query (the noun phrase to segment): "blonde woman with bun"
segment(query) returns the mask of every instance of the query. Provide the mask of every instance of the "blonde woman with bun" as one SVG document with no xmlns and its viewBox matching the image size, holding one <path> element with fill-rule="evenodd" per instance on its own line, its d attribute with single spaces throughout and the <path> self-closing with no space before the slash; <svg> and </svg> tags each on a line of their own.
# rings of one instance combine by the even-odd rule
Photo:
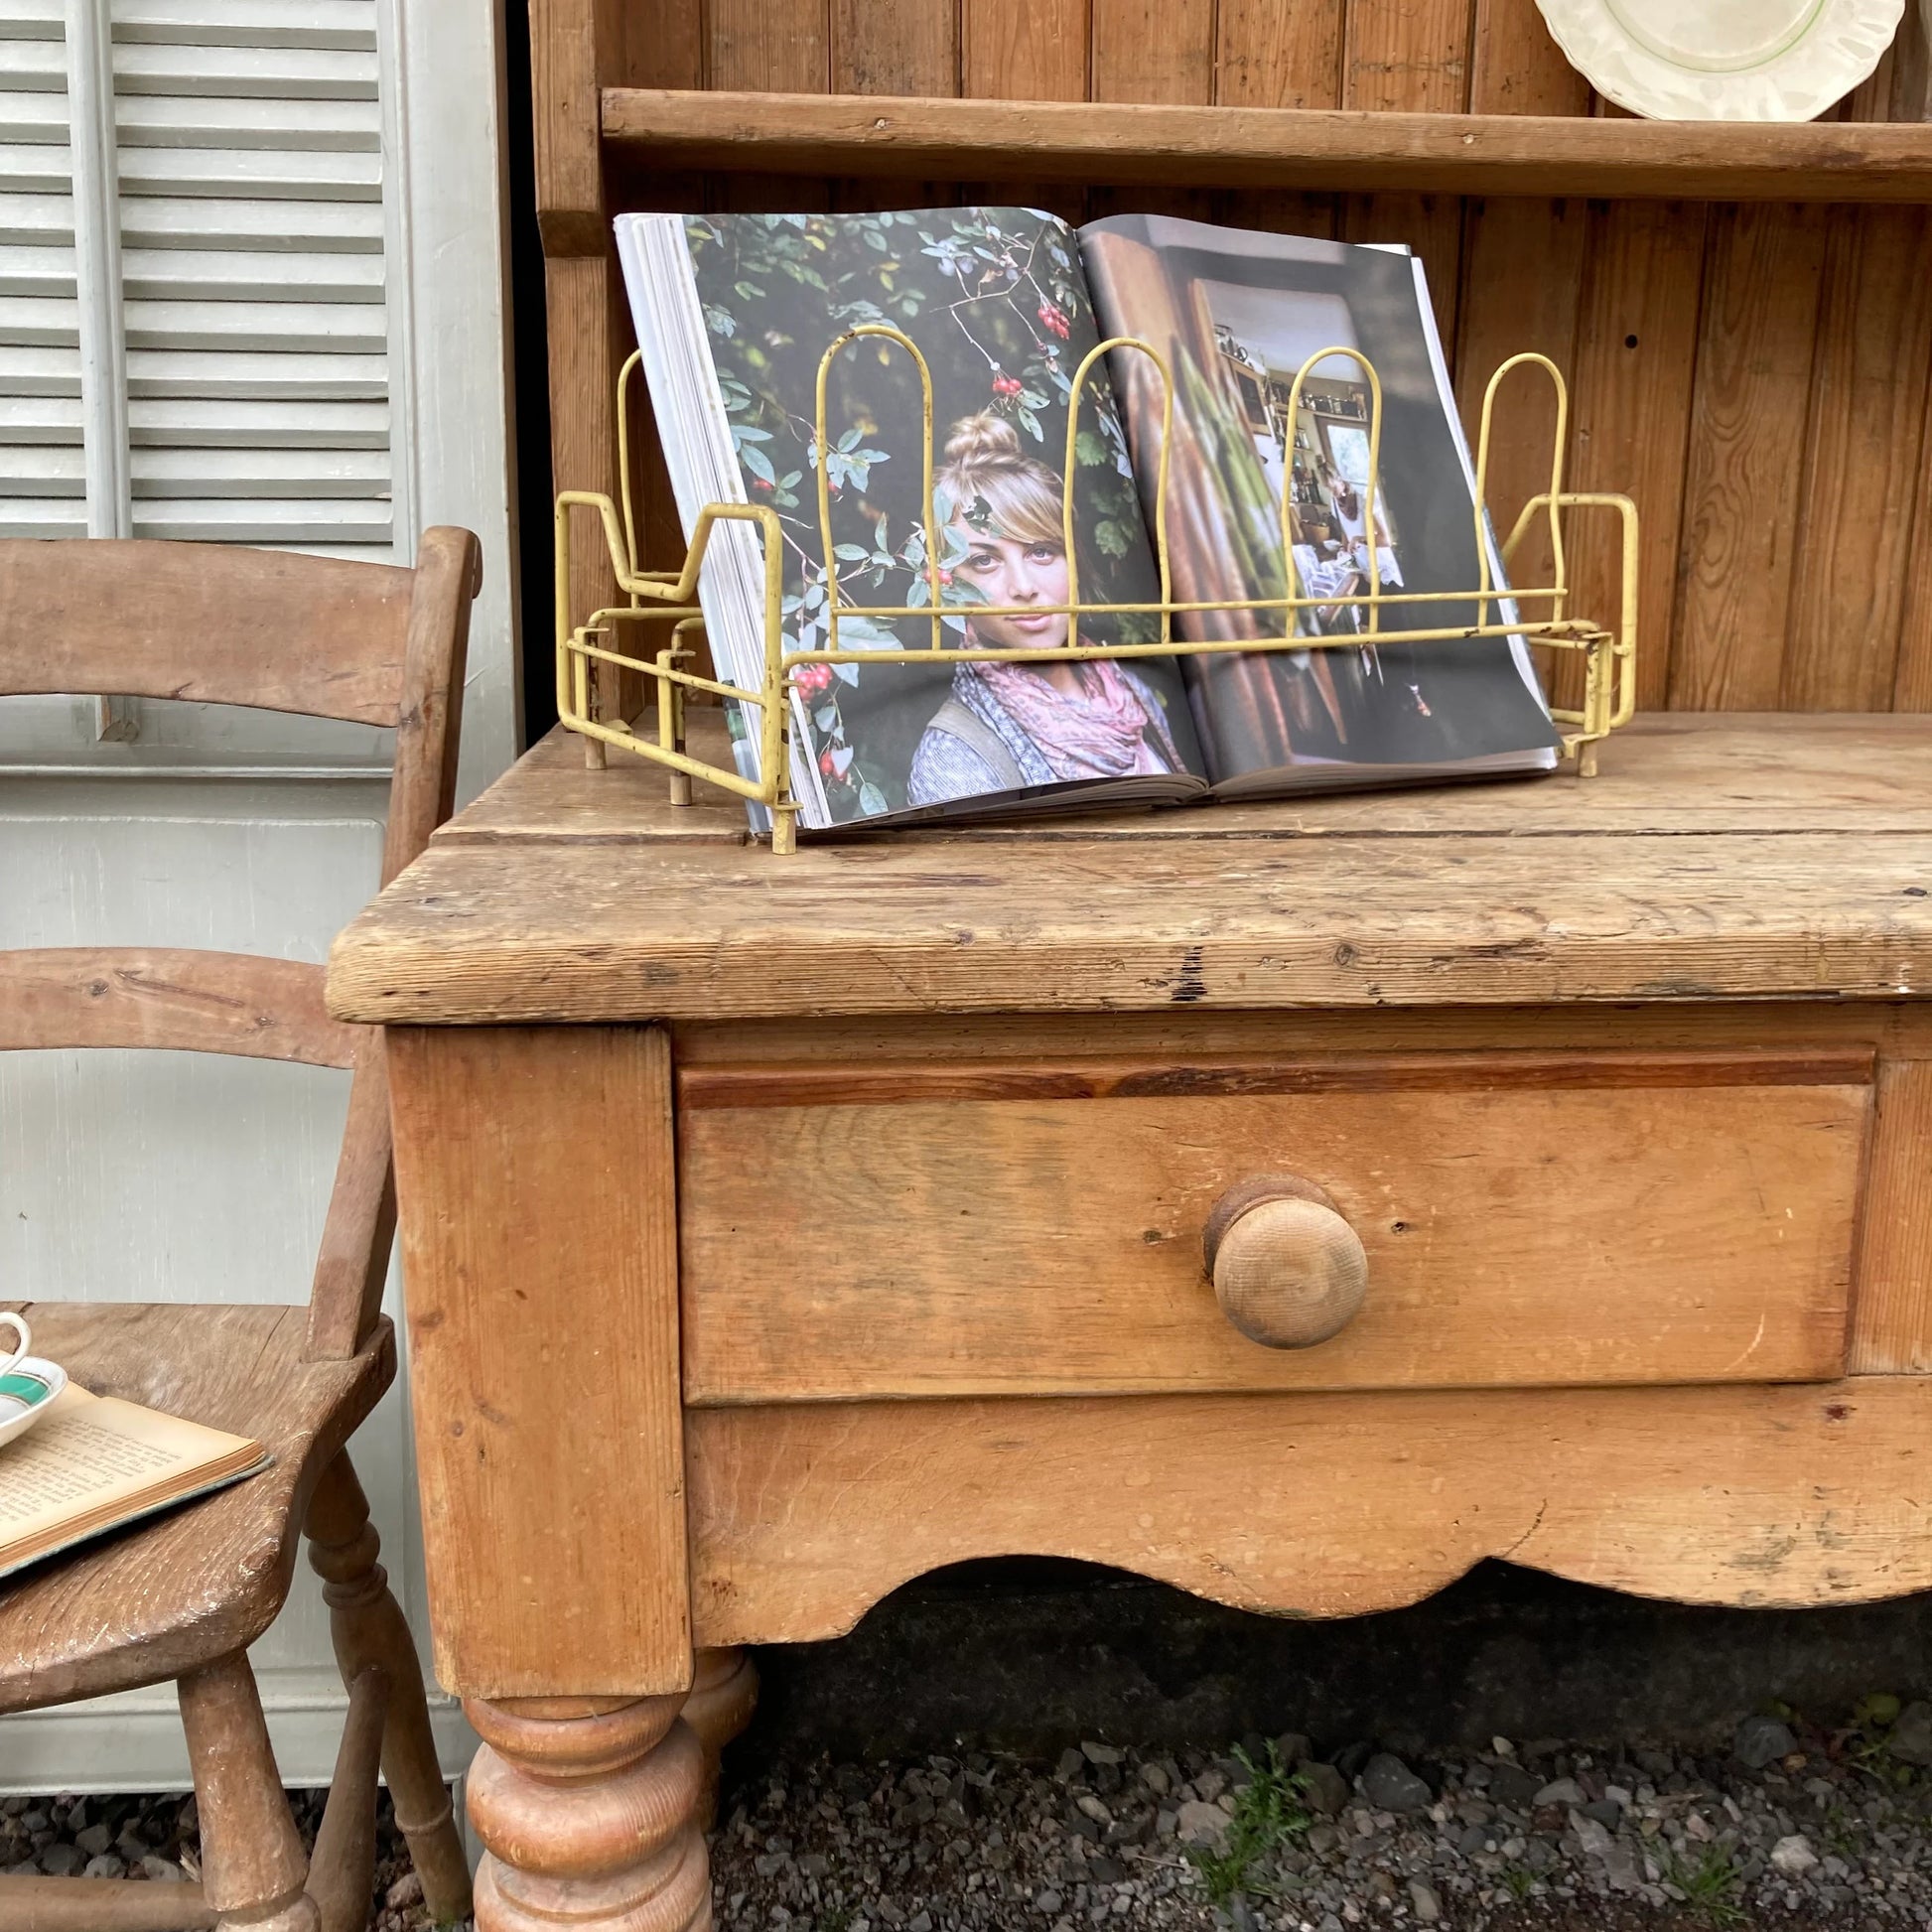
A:
<svg viewBox="0 0 1932 1932">
<path fill-rule="evenodd" d="M 966 607 L 965 648 L 1014 648 L 1042 654 L 1042 662 L 971 662 L 955 666 L 950 694 L 925 728 L 911 763 L 906 800 L 911 807 L 1055 782 L 1179 772 L 1185 767 L 1152 685 L 1124 661 L 1049 659 L 1069 642 L 1069 617 L 1049 607 L 1068 603 L 1069 582 L 1061 519 L 1061 479 L 1024 452 L 1014 425 L 999 414 L 983 413 L 953 423 L 934 483 L 951 509 L 947 533 L 964 553 L 951 568 L 951 582 L 969 586 L 988 607 L 1022 607 L 1020 614 L 996 618 Z"/>
</svg>

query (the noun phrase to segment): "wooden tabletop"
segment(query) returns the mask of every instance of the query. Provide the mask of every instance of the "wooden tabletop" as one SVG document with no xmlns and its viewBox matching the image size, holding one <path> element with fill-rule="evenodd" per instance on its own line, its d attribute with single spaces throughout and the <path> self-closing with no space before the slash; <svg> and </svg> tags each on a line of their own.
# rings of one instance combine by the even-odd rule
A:
<svg viewBox="0 0 1932 1932">
<path fill-rule="evenodd" d="M 1604 748 L 1598 777 L 1546 779 L 812 842 L 786 859 L 748 839 L 742 806 L 718 791 L 673 809 L 658 769 L 614 751 L 608 770 L 585 770 L 580 743 L 555 732 L 459 817 L 337 940 L 328 981 L 331 1010 L 347 1021 L 399 1025 L 872 1014 L 1388 1006 L 1782 998 L 1883 1000 L 1932 994 L 1932 716 L 1644 717 Z"/>
</svg>

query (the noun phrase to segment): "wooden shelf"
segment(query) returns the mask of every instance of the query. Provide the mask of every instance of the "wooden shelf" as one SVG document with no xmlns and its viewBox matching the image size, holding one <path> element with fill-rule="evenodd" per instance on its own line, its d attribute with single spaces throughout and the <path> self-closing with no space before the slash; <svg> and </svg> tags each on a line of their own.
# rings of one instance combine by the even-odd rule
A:
<svg viewBox="0 0 1932 1932">
<path fill-rule="evenodd" d="M 1932 123 L 1672 123 L 1619 119 L 1403 113 L 612 88 L 603 91 L 602 128 L 606 146 L 663 167 L 820 176 L 903 176 L 910 179 L 1272 188 L 1692 200 L 1895 203 L 1932 202 Z"/>
</svg>

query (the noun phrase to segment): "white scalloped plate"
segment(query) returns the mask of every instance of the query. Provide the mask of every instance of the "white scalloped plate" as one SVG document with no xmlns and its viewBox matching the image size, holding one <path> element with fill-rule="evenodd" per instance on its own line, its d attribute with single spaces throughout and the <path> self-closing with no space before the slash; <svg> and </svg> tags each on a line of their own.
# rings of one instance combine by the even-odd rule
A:
<svg viewBox="0 0 1932 1932">
<path fill-rule="evenodd" d="M 1604 96 L 1642 116 L 1671 120 L 1808 121 L 1815 118 L 1871 74 L 1898 30 L 1904 0 L 1537 0 L 1544 19 L 1566 57 Z"/>
</svg>

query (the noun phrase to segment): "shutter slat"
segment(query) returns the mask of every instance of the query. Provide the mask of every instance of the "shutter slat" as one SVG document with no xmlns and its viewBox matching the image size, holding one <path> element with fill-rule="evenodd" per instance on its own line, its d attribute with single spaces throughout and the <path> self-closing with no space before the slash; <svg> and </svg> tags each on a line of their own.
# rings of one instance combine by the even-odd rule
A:
<svg viewBox="0 0 1932 1932">
<path fill-rule="evenodd" d="M 20 396 L 6 391 L 4 379 L 0 379 L 0 447 L 11 448 L 40 445 L 71 445 L 77 449 L 81 442 L 81 414 L 77 390 L 70 399 L 41 395 Z"/>
<path fill-rule="evenodd" d="M 387 349 L 384 310 L 371 305 L 233 302 L 129 301 L 126 313 L 126 339 L 131 347 L 346 351 L 379 352 Z"/>
<path fill-rule="evenodd" d="M 392 523 L 386 503 L 319 498 L 264 502 L 209 497 L 199 499 L 136 500 L 135 535 L 176 540 L 227 541 L 269 545 L 324 544 L 388 546 L 392 541 Z"/>
<path fill-rule="evenodd" d="M 376 304 L 383 302 L 383 264 L 380 257 L 325 253 L 267 255 L 255 250 L 160 250 L 123 246 L 123 289 L 129 304 L 139 301 Z M 19 251 L 53 255 L 54 250 Z"/>
<path fill-rule="evenodd" d="M 377 46 L 374 0 L 305 0 L 298 13 L 283 0 L 114 0 L 114 40 L 120 44 L 155 42 L 181 46 L 316 48 L 373 52 Z"/>
<path fill-rule="evenodd" d="M 188 449 L 387 450 L 390 441 L 387 403 L 183 398 L 133 398 L 130 402 L 130 434 L 133 447 Z M 380 481 L 387 483 L 386 462 L 380 469 Z"/>
<path fill-rule="evenodd" d="M 387 492 L 388 471 L 387 451 L 236 448 L 136 448 L 133 455 L 134 487 L 139 498 L 286 497 L 293 499 L 346 496 L 370 498 Z"/>
<path fill-rule="evenodd" d="M 122 204 L 122 240 L 127 248 L 224 249 L 277 254 L 310 251 L 371 255 L 379 261 L 384 244 L 380 204 L 319 199 L 292 205 L 290 201 L 137 195 L 129 193 Z M 9 197 L 22 204 L 60 198 Z M 0 223 L 6 220 L 8 201 L 0 200 Z"/>
<path fill-rule="evenodd" d="M 180 148 L 131 146 L 120 149 L 119 170 L 122 194 L 186 197 L 209 196 L 355 202 L 379 205 L 381 192 L 379 151 L 314 150 L 292 153 L 263 149 Z"/>
<path fill-rule="evenodd" d="M 72 347 L 77 355 L 78 338 L 77 302 L 73 298 L 58 299 L 0 297 L 0 344 Z"/>
<path fill-rule="evenodd" d="M 268 49 L 149 44 L 117 44 L 114 51 L 115 86 L 121 96 L 156 95 L 199 99 L 227 97 L 286 101 L 315 99 L 376 101 L 377 77 L 373 54 L 304 49 Z M 0 48 L 0 74 L 6 73 L 4 48 Z"/>
<path fill-rule="evenodd" d="M 129 394 L 133 398 L 150 397 L 386 401 L 388 392 L 385 355 L 310 351 L 290 353 L 129 348 Z"/>
<path fill-rule="evenodd" d="M 324 150 L 377 153 L 380 146 L 380 118 L 378 102 L 346 100 L 276 100 L 136 95 L 118 97 L 117 134 L 122 147 L 157 146 L 200 148 L 246 147 L 285 150 Z M 37 97 L 21 93 L 12 97 L 26 104 Z"/>
<path fill-rule="evenodd" d="M 80 391 L 77 356 L 59 348 L 6 344 L 0 345 L 0 395 L 12 397 L 79 398 Z M 4 477 L 4 454 L 0 451 L 0 477 Z"/>
</svg>

